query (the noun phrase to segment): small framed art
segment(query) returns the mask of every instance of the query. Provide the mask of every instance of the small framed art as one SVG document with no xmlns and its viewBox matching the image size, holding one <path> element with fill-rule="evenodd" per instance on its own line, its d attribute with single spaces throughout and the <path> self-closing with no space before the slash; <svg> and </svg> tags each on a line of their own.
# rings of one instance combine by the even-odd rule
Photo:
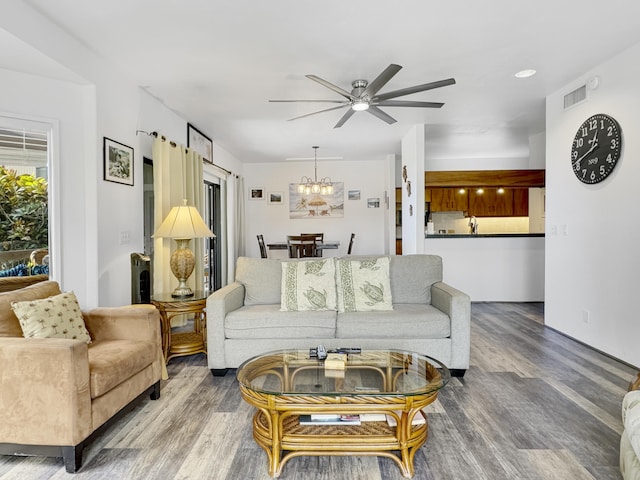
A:
<svg viewBox="0 0 640 480">
<path fill-rule="evenodd" d="M 282 192 L 268 192 L 267 196 L 267 200 L 269 204 L 274 204 L 281 205 L 285 202 L 283 202 L 284 193 Z"/>
<path fill-rule="evenodd" d="M 249 199 L 252 200 L 264 200 L 265 196 L 264 195 L 264 188 L 258 187 L 251 187 L 249 191 Z"/>
<path fill-rule="evenodd" d="M 104 136 L 103 145 L 104 167 L 104 180 L 134 186 L 134 149 Z"/>
<path fill-rule="evenodd" d="M 200 154 L 205 162 L 209 163 L 213 163 L 213 144 L 212 140 L 191 124 L 187 124 L 188 133 L 187 134 L 187 146 Z"/>
<path fill-rule="evenodd" d="M 379 208 L 380 206 L 380 199 L 377 197 L 373 198 L 368 198 L 367 201 L 367 207 L 370 208 Z"/>
<path fill-rule="evenodd" d="M 360 190 L 349 190 L 348 193 L 348 200 L 360 200 L 361 196 L 361 194 Z"/>
</svg>

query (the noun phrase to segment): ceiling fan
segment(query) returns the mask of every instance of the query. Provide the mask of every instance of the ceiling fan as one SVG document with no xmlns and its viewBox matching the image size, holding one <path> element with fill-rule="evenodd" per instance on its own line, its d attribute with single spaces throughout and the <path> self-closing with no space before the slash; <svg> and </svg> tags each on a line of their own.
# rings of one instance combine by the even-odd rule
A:
<svg viewBox="0 0 640 480">
<path fill-rule="evenodd" d="M 299 102 L 336 103 L 340 105 L 288 119 L 290 121 L 329 111 L 350 107 L 334 127 L 339 128 L 357 111 L 366 111 L 389 124 L 396 123 L 395 119 L 378 107 L 406 107 L 441 108 L 445 103 L 393 100 L 394 98 L 454 84 L 456 80 L 452 78 L 424 84 L 380 94 L 377 92 L 403 67 L 392 63 L 370 83 L 366 80 L 353 80 L 352 85 L 353 89 L 349 92 L 315 75 L 306 75 L 306 77 L 326 87 L 343 96 L 346 100 L 268 100 L 272 102 Z"/>
</svg>

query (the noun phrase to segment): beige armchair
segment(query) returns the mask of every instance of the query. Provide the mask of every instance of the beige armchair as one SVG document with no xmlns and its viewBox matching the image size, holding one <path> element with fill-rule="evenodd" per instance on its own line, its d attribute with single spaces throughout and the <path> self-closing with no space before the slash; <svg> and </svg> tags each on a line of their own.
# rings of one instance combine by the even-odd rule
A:
<svg viewBox="0 0 640 480">
<path fill-rule="evenodd" d="M 11 301 L 26 301 L 45 298 L 61 293 L 58 284 L 52 281 L 45 281 L 16 291 L 0 293 L 0 435 L 0 454 L 16 454 L 58 456 L 63 457 L 67 472 L 76 472 L 81 466 L 83 448 L 106 423 L 135 400 L 147 394 L 153 399 L 159 399 L 163 360 L 161 342 L 159 312 L 152 306 L 101 308 L 82 313 L 92 340 L 90 344 L 77 340 L 53 338 L 23 338 L 21 327 L 11 307 Z"/>
</svg>

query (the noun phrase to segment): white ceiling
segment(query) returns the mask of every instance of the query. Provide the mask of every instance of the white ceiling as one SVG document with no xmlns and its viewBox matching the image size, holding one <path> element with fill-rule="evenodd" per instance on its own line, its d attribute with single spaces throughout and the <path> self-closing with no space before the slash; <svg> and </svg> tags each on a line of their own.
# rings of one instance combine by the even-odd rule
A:
<svg viewBox="0 0 640 480">
<path fill-rule="evenodd" d="M 429 158 L 520 158 L 528 156 L 528 135 L 544 131 L 544 96 L 559 89 L 601 62 L 640 41 L 640 2 L 625 0 L 538 0 L 444 1 L 414 0 L 351 2 L 343 0 L 306 1 L 300 0 L 113 0 L 97 2 L 82 0 L 27 0 L 30 4 L 96 53 L 243 162 L 279 161 L 289 157 L 313 156 L 312 145 L 320 145 L 319 156 L 340 156 L 348 160 L 375 159 L 400 151 L 400 140 L 414 124 L 426 123 Z M 312 73 L 350 92 L 353 79 L 372 80 L 392 62 L 404 67 L 379 93 L 453 77 L 457 84 L 400 98 L 406 100 L 446 102 L 442 109 L 385 108 L 398 122 L 391 126 L 365 112 L 357 112 L 342 128 L 333 128 L 345 111 L 327 112 L 290 122 L 289 118 L 325 108 L 327 104 L 269 103 L 268 99 L 343 99 L 338 94 L 304 77 Z M 537 76 L 517 80 L 512 74 L 526 68 L 537 69 Z M 61 73 L 45 61 L 43 74 L 60 77 Z M 13 63 L 26 70 L 32 69 L 23 58 Z M 0 57 L 0 66 L 7 66 L 8 59 Z"/>
</svg>

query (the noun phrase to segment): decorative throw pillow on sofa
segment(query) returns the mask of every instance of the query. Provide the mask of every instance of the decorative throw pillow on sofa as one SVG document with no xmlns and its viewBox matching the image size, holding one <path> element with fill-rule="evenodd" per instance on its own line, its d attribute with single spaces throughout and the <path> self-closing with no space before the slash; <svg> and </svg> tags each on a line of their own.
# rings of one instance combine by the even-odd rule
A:
<svg viewBox="0 0 640 480">
<path fill-rule="evenodd" d="M 91 338 L 85 326 L 84 320 L 75 294 L 71 291 L 43 299 L 19 302 L 12 302 L 12 308 L 20 323 L 25 338 L 65 338 L 81 340 L 91 344 Z"/>
<path fill-rule="evenodd" d="M 325 310 L 336 310 L 335 262 L 333 258 L 326 259 L 302 260 L 282 263 L 281 300 L 281 311 L 302 311 Z"/>
<path fill-rule="evenodd" d="M 377 258 L 355 260 L 351 259 L 338 259 L 336 263 L 336 275 L 338 306 L 338 312 L 393 310 L 390 284 L 389 269 L 390 262 L 389 257 L 379 257 Z"/>
</svg>

